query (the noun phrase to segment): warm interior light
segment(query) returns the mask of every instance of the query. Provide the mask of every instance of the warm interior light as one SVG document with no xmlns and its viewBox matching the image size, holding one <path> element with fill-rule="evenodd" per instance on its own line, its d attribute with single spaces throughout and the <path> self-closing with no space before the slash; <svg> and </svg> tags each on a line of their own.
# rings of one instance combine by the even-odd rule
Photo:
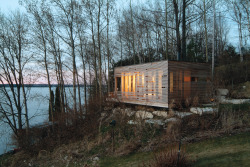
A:
<svg viewBox="0 0 250 167">
<path fill-rule="evenodd" d="M 191 82 L 191 77 L 189 76 L 185 76 L 184 78 L 184 82 Z"/>
<path fill-rule="evenodd" d="M 142 74 L 142 87 L 144 87 L 144 74 Z"/>
<path fill-rule="evenodd" d="M 133 75 L 133 92 L 135 92 L 135 75 Z"/>
<path fill-rule="evenodd" d="M 128 76 L 125 76 L 125 92 L 128 92 Z"/>
<path fill-rule="evenodd" d="M 132 87 L 131 86 L 131 77 L 128 73 L 129 77 L 128 75 L 128 92 L 131 92 Z"/>
<path fill-rule="evenodd" d="M 158 71 L 158 97 L 161 98 L 162 94 L 162 79 L 163 71 Z"/>
<path fill-rule="evenodd" d="M 170 91 L 172 94 L 173 90 L 173 72 L 170 72 Z"/>
<path fill-rule="evenodd" d="M 153 75 L 153 79 L 152 77 L 153 83 L 153 91 L 155 91 L 156 83 L 156 72 L 154 70 Z M 154 92 L 153 96 L 154 94 L 153 100 L 155 98 L 156 94 Z"/>
</svg>

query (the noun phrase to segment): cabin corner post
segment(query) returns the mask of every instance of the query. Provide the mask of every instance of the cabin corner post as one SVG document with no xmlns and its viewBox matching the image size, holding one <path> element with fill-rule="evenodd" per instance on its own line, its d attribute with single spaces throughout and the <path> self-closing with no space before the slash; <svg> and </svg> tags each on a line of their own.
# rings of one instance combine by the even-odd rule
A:
<svg viewBox="0 0 250 167">
<path fill-rule="evenodd" d="M 169 64 L 168 66 L 169 62 L 167 59 L 166 64 L 166 73 L 167 75 L 166 80 L 167 78 L 166 85 L 167 83 L 166 88 L 167 86 L 166 93 L 167 93 L 166 98 L 166 104 L 168 109 L 169 99 Z"/>
<path fill-rule="evenodd" d="M 114 79 L 115 77 L 115 82 L 114 93 L 116 96 L 117 92 L 117 77 L 115 75 Z"/>
</svg>

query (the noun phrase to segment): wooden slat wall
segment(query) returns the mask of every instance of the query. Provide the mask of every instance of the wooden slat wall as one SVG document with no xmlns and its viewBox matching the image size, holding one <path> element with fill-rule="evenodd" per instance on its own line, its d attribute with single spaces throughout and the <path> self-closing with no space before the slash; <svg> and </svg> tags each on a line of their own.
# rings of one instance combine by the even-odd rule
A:
<svg viewBox="0 0 250 167">
<path fill-rule="evenodd" d="M 156 62 L 129 66 L 117 67 L 115 68 L 114 73 L 115 77 L 121 77 L 121 84 L 122 88 L 120 92 L 117 91 L 117 86 L 115 89 L 115 93 L 120 101 L 129 103 L 145 105 L 161 107 L 168 107 L 168 61 L 162 61 L 160 62 Z"/>
<path fill-rule="evenodd" d="M 208 81 L 210 78 L 210 65 L 206 63 L 176 62 L 178 61 L 161 61 L 157 62 L 135 65 L 119 67 L 116 67 L 114 71 L 115 81 L 117 82 L 116 77 L 121 77 L 121 91 L 117 91 L 117 83 L 115 83 L 115 93 L 120 101 L 129 103 L 161 107 L 168 107 L 170 103 L 174 100 L 176 102 L 185 103 L 185 99 L 189 99 L 191 104 L 193 101 L 193 99 L 196 95 L 199 99 L 199 102 L 202 103 L 209 101 L 209 93 L 211 93 L 209 90 L 210 86 Z"/>
<path fill-rule="evenodd" d="M 185 100 L 189 98 L 190 102 L 193 103 L 193 99 L 196 95 L 199 99 L 199 103 L 205 103 L 209 101 L 210 99 L 209 93 L 211 93 L 209 89 L 210 87 L 210 65 L 207 63 L 201 63 L 181 62 L 169 61 L 168 68 L 169 66 L 169 73 L 173 73 L 173 92 L 171 92 L 169 87 L 169 102 L 173 101 L 174 99 L 176 103 L 177 102 L 185 103 Z M 169 82 L 171 82 L 170 80 L 169 78 Z"/>
</svg>

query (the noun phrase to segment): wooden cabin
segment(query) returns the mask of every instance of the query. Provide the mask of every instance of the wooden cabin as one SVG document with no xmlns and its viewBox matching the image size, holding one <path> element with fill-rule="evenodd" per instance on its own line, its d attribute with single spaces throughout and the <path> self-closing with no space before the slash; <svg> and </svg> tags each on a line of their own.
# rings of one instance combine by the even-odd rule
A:
<svg viewBox="0 0 250 167">
<path fill-rule="evenodd" d="M 194 63 L 190 62 L 168 61 L 161 61 L 155 62 L 142 64 L 125 66 L 117 67 L 114 70 L 115 85 L 114 94 L 117 99 L 122 102 L 134 104 L 162 107 L 168 108 L 170 103 L 180 103 L 184 104 L 188 99 L 191 104 L 194 99 L 200 103 L 204 103 L 210 100 L 209 92 L 210 84 L 210 65 L 207 63 Z"/>
</svg>

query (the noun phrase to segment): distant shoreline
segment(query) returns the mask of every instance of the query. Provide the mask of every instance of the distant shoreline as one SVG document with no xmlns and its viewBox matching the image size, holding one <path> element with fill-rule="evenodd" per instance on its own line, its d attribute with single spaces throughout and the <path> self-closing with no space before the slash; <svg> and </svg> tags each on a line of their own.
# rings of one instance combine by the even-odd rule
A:
<svg viewBox="0 0 250 167">
<path fill-rule="evenodd" d="M 49 87 L 48 84 L 24 84 L 25 87 Z M 0 84 L 0 87 L 10 87 L 9 84 Z M 56 87 L 59 85 L 57 84 L 51 84 L 51 87 Z M 64 85 L 64 87 L 73 87 L 73 85 Z M 84 85 L 80 85 L 80 87 L 84 87 Z M 15 83 L 13 86 L 16 87 L 17 87 Z M 90 85 L 87 85 L 88 88 Z"/>
</svg>

